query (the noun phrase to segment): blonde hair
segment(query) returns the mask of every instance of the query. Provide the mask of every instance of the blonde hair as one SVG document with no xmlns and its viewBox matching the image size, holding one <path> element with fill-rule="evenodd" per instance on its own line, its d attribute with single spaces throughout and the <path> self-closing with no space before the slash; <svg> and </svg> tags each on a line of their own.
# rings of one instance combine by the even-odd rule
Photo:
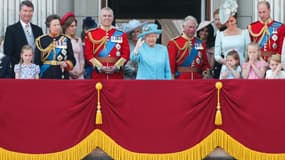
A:
<svg viewBox="0 0 285 160">
<path fill-rule="evenodd" d="M 249 46 L 255 47 L 256 48 L 258 53 L 257 60 L 261 60 L 261 51 L 259 47 L 258 43 L 254 42 L 250 42 L 247 46 L 246 57 L 245 61 L 248 62 L 249 61 L 248 50 Z"/>
<path fill-rule="evenodd" d="M 278 63 L 281 63 L 281 55 L 279 54 L 273 54 L 272 56 L 271 54 L 271 58 L 270 56 L 268 60 L 270 64 L 271 61 L 274 61 Z"/>
<path fill-rule="evenodd" d="M 24 51 L 31 50 L 34 57 L 33 48 L 29 45 L 24 45 L 21 50 L 21 56 L 23 55 Z M 23 64 L 24 62 L 22 56 L 20 59 L 20 62 L 18 63 Z"/>
</svg>

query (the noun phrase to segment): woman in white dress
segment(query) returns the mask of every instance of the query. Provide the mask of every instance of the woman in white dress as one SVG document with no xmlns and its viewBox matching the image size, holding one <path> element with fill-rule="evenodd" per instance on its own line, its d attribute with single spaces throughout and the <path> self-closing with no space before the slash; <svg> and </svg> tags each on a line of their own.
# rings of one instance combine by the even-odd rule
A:
<svg viewBox="0 0 285 160">
<path fill-rule="evenodd" d="M 218 32 L 216 37 L 215 46 L 215 59 L 218 63 L 225 64 L 226 62 L 225 58 L 226 56 L 226 51 L 234 49 L 234 50 L 238 51 L 241 65 L 244 63 L 245 59 L 245 54 L 248 43 L 250 43 L 250 37 L 248 31 L 249 30 L 243 29 L 245 30 L 240 29 L 237 25 L 237 10 L 238 6 L 236 1 L 234 0 L 226 0 L 220 7 L 220 14 L 219 12 L 221 23 L 226 25 L 227 29 L 222 32 Z"/>
</svg>

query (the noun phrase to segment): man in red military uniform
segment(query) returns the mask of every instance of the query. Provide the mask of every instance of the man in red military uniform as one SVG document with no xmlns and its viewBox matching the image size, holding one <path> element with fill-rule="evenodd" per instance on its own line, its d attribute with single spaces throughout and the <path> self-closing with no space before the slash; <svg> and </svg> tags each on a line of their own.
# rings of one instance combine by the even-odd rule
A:
<svg viewBox="0 0 285 160">
<path fill-rule="evenodd" d="M 100 16 L 101 24 L 98 28 L 89 30 L 86 34 L 85 39 L 85 56 L 88 62 L 92 65 L 94 69 L 91 75 L 91 79 L 123 79 L 123 75 L 122 68 L 126 62 L 129 58 L 130 54 L 129 43 L 128 45 L 127 35 L 123 32 L 116 29 L 112 26 L 112 24 L 114 17 L 112 9 L 108 8 L 102 8 Z"/>
<path fill-rule="evenodd" d="M 202 41 L 195 37 L 194 38 L 197 26 L 197 20 L 193 16 L 189 16 L 185 18 L 183 25 L 183 33 L 179 36 L 169 41 L 168 46 L 169 57 L 171 69 L 172 74 L 174 79 L 200 79 L 209 77 L 209 68 L 210 68 L 207 57 L 205 44 Z"/>
<path fill-rule="evenodd" d="M 252 41 L 256 42 L 260 45 L 262 58 L 267 61 L 269 57 L 273 54 L 281 54 L 282 52 L 282 46 L 285 34 L 285 25 L 270 18 L 270 3 L 267 1 L 261 1 L 259 2 L 258 3 L 258 13 L 260 20 L 253 23 L 248 26 L 248 28 L 250 35 Z"/>
</svg>

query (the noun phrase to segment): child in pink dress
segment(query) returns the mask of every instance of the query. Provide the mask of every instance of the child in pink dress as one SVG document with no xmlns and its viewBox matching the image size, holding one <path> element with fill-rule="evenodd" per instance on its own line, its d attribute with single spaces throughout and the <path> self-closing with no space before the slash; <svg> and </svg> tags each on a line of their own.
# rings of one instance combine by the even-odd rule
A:
<svg viewBox="0 0 285 160">
<path fill-rule="evenodd" d="M 268 64 L 261 58 L 259 46 L 257 43 L 253 42 L 252 42 L 248 44 L 247 52 L 246 61 L 242 66 L 242 77 L 245 79 L 264 79 L 265 74 Z"/>
</svg>

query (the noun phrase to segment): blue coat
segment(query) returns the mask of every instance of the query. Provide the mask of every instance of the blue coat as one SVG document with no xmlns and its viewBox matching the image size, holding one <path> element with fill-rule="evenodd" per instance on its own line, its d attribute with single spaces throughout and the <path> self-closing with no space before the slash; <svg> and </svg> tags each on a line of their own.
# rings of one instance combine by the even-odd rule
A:
<svg viewBox="0 0 285 160">
<path fill-rule="evenodd" d="M 131 60 L 138 63 L 138 70 L 136 79 L 161 79 L 159 80 L 167 79 L 171 79 L 171 73 L 169 61 L 167 48 L 163 45 L 157 44 L 153 47 L 151 47 L 146 43 L 144 43 L 139 49 L 137 56 L 133 51 L 131 54 Z"/>
</svg>

